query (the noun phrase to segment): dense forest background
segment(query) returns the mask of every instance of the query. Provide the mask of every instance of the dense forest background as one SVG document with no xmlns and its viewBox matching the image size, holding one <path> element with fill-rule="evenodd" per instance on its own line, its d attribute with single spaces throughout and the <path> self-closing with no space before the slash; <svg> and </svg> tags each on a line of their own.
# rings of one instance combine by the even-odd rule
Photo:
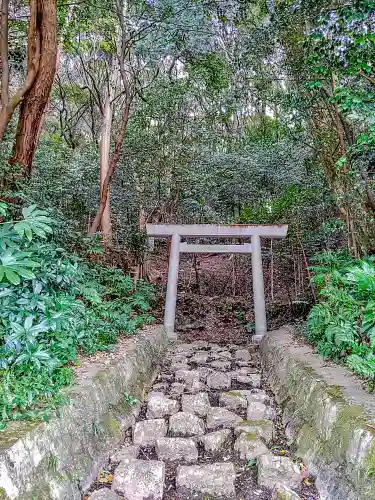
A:
<svg viewBox="0 0 375 500">
<path fill-rule="evenodd" d="M 1 403 L 3 420 L 38 417 L 71 379 L 71 368 L 79 353 L 111 348 L 120 334 L 129 333 L 149 319 L 154 266 L 148 264 L 151 255 L 145 234 L 145 223 L 288 223 L 289 231 L 286 242 L 265 246 L 265 261 L 271 275 L 268 300 L 275 302 L 273 275 L 276 261 L 283 264 L 281 296 L 288 295 L 288 307 L 302 301 L 311 310 L 304 333 L 323 355 L 348 364 L 370 383 L 375 377 L 374 341 L 375 337 L 375 269 L 371 255 L 375 249 L 375 105 L 375 2 L 371 0 L 341 1 L 315 0 L 43 0 L 2 0 L 0 45 L 1 99 L 0 115 L 1 277 Z M 165 246 L 155 250 L 166 254 Z"/>
</svg>

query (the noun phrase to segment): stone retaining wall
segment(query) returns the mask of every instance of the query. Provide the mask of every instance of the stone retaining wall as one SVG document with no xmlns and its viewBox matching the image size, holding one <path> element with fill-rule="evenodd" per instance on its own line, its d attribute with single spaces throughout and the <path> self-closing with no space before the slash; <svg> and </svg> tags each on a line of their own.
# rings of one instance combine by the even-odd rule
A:
<svg viewBox="0 0 375 500">
<path fill-rule="evenodd" d="M 0 432 L 0 499 L 41 500 L 80 500 L 82 493 L 89 485 L 103 462 L 108 459 L 109 451 L 115 447 L 125 432 L 134 422 L 135 408 L 127 400 L 126 395 L 134 396 L 141 399 L 145 390 L 153 380 L 160 360 L 167 348 L 168 342 L 163 328 L 158 326 L 149 329 L 128 340 L 122 347 L 120 355 L 107 356 L 106 362 L 84 363 L 82 370 L 84 375 L 79 382 L 70 392 L 70 403 L 59 409 L 59 415 L 46 422 L 11 422 L 4 431 Z"/>
<path fill-rule="evenodd" d="M 263 366 L 270 385 L 283 409 L 283 421 L 288 439 L 295 445 L 296 453 L 308 466 L 311 473 L 317 477 L 317 487 L 323 500 L 375 500 L 375 397 L 362 389 L 363 383 L 342 367 L 322 360 L 302 339 L 297 339 L 289 326 L 265 335 L 260 346 Z"/>
</svg>

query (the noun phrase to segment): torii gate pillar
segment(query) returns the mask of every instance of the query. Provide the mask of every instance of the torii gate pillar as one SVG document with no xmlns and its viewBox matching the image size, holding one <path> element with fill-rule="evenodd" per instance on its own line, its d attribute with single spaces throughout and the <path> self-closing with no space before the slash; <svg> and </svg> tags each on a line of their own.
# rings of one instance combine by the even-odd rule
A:
<svg viewBox="0 0 375 500">
<path fill-rule="evenodd" d="M 172 340 L 177 339 L 174 328 L 176 309 L 178 275 L 179 267 L 180 253 L 252 253 L 252 269 L 255 324 L 255 334 L 252 341 L 258 344 L 267 331 L 264 286 L 260 237 L 275 238 L 285 238 L 289 226 L 283 225 L 272 226 L 252 225 L 218 226 L 200 224 L 194 225 L 157 225 L 147 224 L 147 233 L 149 237 L 172 237 L 169 262 L 168 279 L 164 320 L 164 324 L 168 337 Z M 233 245 L 205 245 L 181 243 L 181 236 L 190 237 L 228 238 L 251 239 L 251 244 Z"/>
<path fill-rule="evenodd" d="M 172 239 L 170 251 L 167 288 L 164 321 L 164 326 L 166 330 L 167 334 L 170 339 L 176 339 L 177 337 L 174 330 L 175 318 L 176 311 L 177 289 L 180 254 L 180 246 L 181 236 L 176 233 L 172 235 Z"/>
</svg>

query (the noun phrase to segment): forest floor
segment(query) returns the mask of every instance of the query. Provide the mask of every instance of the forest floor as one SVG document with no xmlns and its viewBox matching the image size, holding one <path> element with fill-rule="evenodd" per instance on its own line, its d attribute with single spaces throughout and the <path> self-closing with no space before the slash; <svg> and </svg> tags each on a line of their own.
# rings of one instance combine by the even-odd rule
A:
<svg viewBox="0 0 375 500">
<path fill-rule="evenodd" d="M 185 255 L 181 255 L 176 314 L 176 330 L 181 341 L 206 340 L 210 342 L 225 342 L 239 344 L 247 343 L 254 332 L 254 322 L 251 265 L 250 258 L 242 256 L 216 255 L 203 254 L 195 258 Z M 289 323 L 302 320 L 306 317 L 310 306 L 306 290 L 298 296 L 290 292 L 295 286 L 290 281 L 290 271 L 282 265 L 271 270 L 265 261 L 264 266 L 264 276 L 268 331 Z M 149 268 L 151 281 L 158 286 L 158 302 L 154 313 L 159 323 L 163 322 L 164 301 L 168 270 L 168 261 L 166 256 L 155 255 L 150 262 Z"/>
</svg>

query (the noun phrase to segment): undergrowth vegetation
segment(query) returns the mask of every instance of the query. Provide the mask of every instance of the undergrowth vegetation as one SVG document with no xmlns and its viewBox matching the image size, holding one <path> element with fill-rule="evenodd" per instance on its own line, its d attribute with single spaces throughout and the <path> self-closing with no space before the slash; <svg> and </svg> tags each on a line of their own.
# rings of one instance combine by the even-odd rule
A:
<svg viewBox="0 0 375 500">
<path fill-rule="evenodd" d="M 305 331 L 307 339 L 315 345 L 322 356 L 343 362 L 358 375 L 370 381 L 372 389 L 375 378 L 375 258 L 366 258 L 362 260 L 355 260 L 344 251 L 335 253 L 331 252 L 321 253 L 311 260 L 315 263 L 311 268 L 314 274 L 313 281 L 318 291 L 320 301 L 312 309 L 309 315 Z"/>
<path fill-rule="evenodd" d="M 7 421 L 23 419 L 48 418 L 49 411 L 64 400 L 61 388 L 69 384 L 73 378 L 72 368 L 77 362 L 77 354 L 82 353 L 91 354 L 99 350 L 110 350 L 121 334 L 130 334 L 138 327 L 151 319 L 149 312 L 153 291 L 151 286 L 141 282 L 135 287 L 132 278 L 116 268 L 106 268 L 85 263 L 77 256 L 67 253 L 50 239 L 55 222 L 47 213 L 32 206 L 23 209 L 19 218 L 6 203 L 0 203 L 0 210 L 4 221 L 0 226 L 0 333 L 1 337 L 0 358 L 0 395 L 1 427 L 5 427 Z"/>
</svg>

